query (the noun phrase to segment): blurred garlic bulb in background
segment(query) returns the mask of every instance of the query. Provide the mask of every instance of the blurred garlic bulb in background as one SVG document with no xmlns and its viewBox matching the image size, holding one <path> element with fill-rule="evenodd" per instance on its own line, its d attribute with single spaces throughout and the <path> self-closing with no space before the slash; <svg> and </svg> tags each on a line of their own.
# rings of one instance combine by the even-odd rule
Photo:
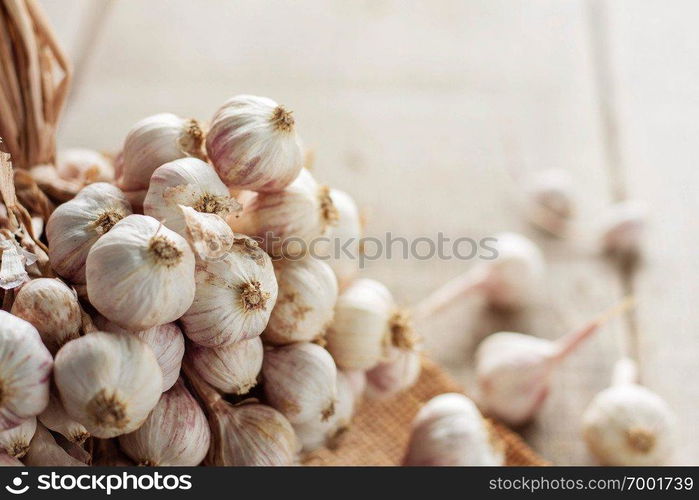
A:
<svg viewBox="0 0 699 500">
<path fill-rule="evenodd" d="M 338 370 L 338 372 L 342 372 L 352 390 L 354 397 L 355 404 L 358 404 L 363 397 L 367 386 L 367 381 L 366 372 L 359 370 Z"/>
<path fill-rule="evenodd" d="M 345 288 L 355 278 L 359 271 L 359 243 L 362 231 L 360 213 L 353 199 L 345 192 L 335 189 L 331 189 L 330 196 L 337 211 L 337 222 L 332 226 L 328 235 L 330 239 L 330 246 L 329 257 L 327 261 L 337 277 L 340 288 Z M 349 256 L 344 253 L 343 248 L 345 248 Z"/>
<path fill-rule="evenodd" d="M 204 381 L 222 392 L 237 395 L 246 395 L 257 382 L 257 378 L 262 368 L 263 356 L 263 345 L 259 336 L 254 338 L 215 348 L 208 348 L 192 343 L 187 346 L 187 362 L 195 373 Z"/>
<path fill-rule="evenodd" d="M 446 393 L 433 398 L 422 407 L 413 421 L 411 435 L 403 465 L 410 466 L 490 466 L 503 465 L 505 460 L 503 444 L 497 441 L 492 429 L 483 418 L 474 403 L 468 397 L 455 393 Z"/>
<path fill-rule="evenodd" d="M 191 306 L 195 292 L 194 269 L 194 256 L 186 240 L 176 233 L 166 228 L 154 218 L 140 215 L 131 215 L 121 221 L 94 244 L 89 253 L 86 264 L 87 290 L 91 304 L 106 318 L 127 329 L 137 331 L 176 320 Z"/>
<path fill-rule="evenodd" d="M 485 413 L 496 417 L 506 423 L 513 426 L 521 425 L 531 419 L 544 403 L 549 391 L 550 379 L 555 368 L 585 340 L 598 330 L 608 320 L 626 310 L 631 305 L 628 300 L 612 308 L 584 326 L 554 341 L 543 339 L 520 333 L 504 332 L 495 333 L 485 338 L 479 345 L 475 354 L 475 367 L 478 389 L 478 401 Z"/>
<path fill-rule="evenodd" d="M 630 359 L 622 359 L 616 364 L 612 385 L 595 396 L 583 415 L 582 422 L 583 434 L 589 449 L 603 465 L 622 466 L 640 466 L 663 465 L 671 456 L 675 437 L 676 418 L 669 406 L 660 396 L 637 383 L 636 367 Z"/>
<path fill-rule="evenodd" d="M 29 417 L 19 425 L 4 431 L 0 431 L 0 446 L 10 457 L 21 458 L 27 453 L 30 442 L 36 430 L 37 422 L 35 417 Z"/>
<path fill-rule="evenodd" d="M 108 438 L 131 432 L 140 427 L 159 400 L 162 389 L 162 375 L 154 354 L 148 346 L 134 335 L 96 332 L 69 342 L 60 349 L 55 360 L 54 377 L 64 408 L 71 417 L 83 424 L 93 437 Z"/>
<path fill-rule="evenodd" d="M 279 260 L 274 262 L 278 287 L 279 288 L 277 301 L 263 335 L 265 342 L 276 344 L 287 344 L 297 342 L 311 341 L 322 338 L 334 315 L 334 309 L 338 294 L 337 280 L 332 270 L 326 263 L 308 255 L 298 260 Z"/>
<path fill-rule="evenodd" d="M 0 432 L 19 425 L 26 419 L 40 414 L 48 404 L 49 394 L 49 383 L 53 360 L 51 355 L 41 341 L 40 335 L 30 323 L 0 309 L 0 381 L 1 394 L 0 403 Z"/>
<path fill-rule="evenodd" d="M 296 257 L 308 253 L 318 256 L 328 255 L 329 247 L 328 235 L 338 219 L 338 212 L 334 205 L 327 186 L 319 185 L 308 171 L 304 169 L 294 181 L 282 191 L 271 193 L 252 193 L 240 198 L 244 208 L 238 217 L 229 217 L 229 222 L 234 231 L 245 234 L 260 240 L 263 248 L 272 255 Z"/>
<path fill-rule="evenodd" d="M 526 180 L 525 193 L 526 198 L 525 209 L 525 215 L 532 224 L 555 236 L 563 236 L 567 231 L 575 210 L 573 195 L 573 181 L 566 170 L 554 169 L 535 173 Z"/>
<path fill-rule="evenodd" d="M 36 466 L 47 467 L 45 466 L 60 467 L 84 467 L 86 464 L 74 458 L 65 451 L 62 447 L 57 444 L 55 439 L 45 427 L 39 423 L 37 424 L 35 433 L 23 461 L 26 466 Z"/>
<path fill-rule="evenodd" d="M 185 335 L 194 342 L 207 347 L 218 347 L 258 336 L 263 332 L 277 298 L 277 284 L 270 257 L 260 249 L 253 239 L 240 235 L 236 240 L 230 251 L 216 261 L 198 262 L 196 269 L 196 293 L 193 303 L 181 319 Z"/>
<path fill-rule="evenodd" d="M 73 283 L 84 284 L 86 280 L 85 273 L 85 263 L 90 249 L 95 242 L 118 222 L 132 213 L 130 204 L 119 189 L 107 183 L 94 183 L 82 189 L 74 199 L 57 207 L 48 220 L 46 231 L 49 247 L 48 252 L 51 264 L 56 273 Z"/>
<path fill-rule="evenodd" d="M 352 283 L 339 297 L 336 305 L 333 323 L 327 332 L 327 347 L 340 368 L 355 370 L 365 370 L 373 368 L 387 355 L 387 349 L 391 346 L 410 350 L 414 348 L 416 340 L 409 318 L 405 312 L 398 309 L 389 290 L 381 283 L 368 279 L 361 279 Z"/>
<path fill-rule="evenodd" d="M 83 186 L 97 182 L 114 182 L 114 169 L 111 161 L 103 154 L 93 150 L 82 148 L 70 148 L 57 151 L 56 159 L 56 169 L 59 176 L 64 179 L 77 181 Z"/>
<path fill-rule="evenodd" d="M 418 379 L 421 371 L 421 356 L 418 350 L 412 349 L 402 349 L 391 347 L 387 355 L 387 358 L 366 373 L 367 384 L 366 385 L 366 393 L 368 397 L 377 399 L 386 398 L 394 395 L 413 386 Z"/>
<path fill-rule="evenodd" d="M 71 418 L 65 410 L 59 396 L 54 388 L 50 393 L 49 403 L 45 410 L 38 416 L 39 421 L 48 429 L 62 435 L 73 443 L 82 444 L 90 435 L 86 428 L 80 423 Z"/>
<path fill-rule="evenodd" d="M 11 313 L 31 323 L 38 331 L 44 344 L 50 352 L 55 353 L 63 344 L 72 339 L 79 337 L 82 322 L 81 317 L 81 309 L 75 292 L 58 279 L 44 278 L 38 278 L 24 284 L 16 296 L 11 309 Z"/>
<path fill-rule="evenodd" d="M 301 147 L 295 129 L 295 122 L 291 112 L 269 98 L 241 94 L 226 101 L 213 117 L 206 141 L 206 150 L 220 177 L 227 186 L 242 189 L 271 192 L 282 190 L 297 177 L 303 165 L 303 157 Z"/>
<path fill-rule="evenodd" d="M 143 191 L 143 197 L 148 187 L 152 174 L 159 167 L 164 164 L 177 159 L 191 156 L 199 158 L 203 158 L 202 146 L 204 141 L 204 133 L 200 124 L 195 119 L 184 119 L 170 113 L 161 113 L 142 119 L 133 126 L 126 137 L 118 163 L 117 172 L 117 186 L 126 191 Z"/>
<path fill-rule="evenodd" d="M 263 367 L 264 391 L 269 404 L 284 414 L 293 425 L 316 419 L 323 421 L 329 420 L 335 412 L 337 371 L 333 359 L 327 351 L 318 345 L 310 343 L 298 343 L 272 349 L 264 353 Z"/>
<path fill-rule="evenodd" d="M 205 414 L 193 396 L 188 392 L 181 378 L 171 389 L 162 394 L 158 403 L 143 424 L 133 432 L 118 437 L 121 449 L 138 465 L 153 466 L 195 466 L 200 464 L 208 452 L 210 440 L 210 431 Z"/>
<path fill-rule="evenodd" d="M 131 332 L 121 327 L 101 316 L 96 316 L 94 320 L 97 327 L 100 331 L 130 334 L 136 336 L 151 348 L 161 369 L 163 380 L 163 387 L 161 391 L 165 392 L 173 386 L 179 377 L 181 365 L 185 352 L 185 343 L 183 334 L 177 323 L 168 323 L 152 327 L 142 331 Z"/>
<path fill-rule="evenodd" d="M 196 158 L 184 158 L 170 162 L 158 167 L 153 174 L 143 205 L 144 214 L 151 216 L 161 221 L 165 226 L 181 235 L 186 237 L 186 228 L 184 216 L 180 206 L 188 206 L 201 213 L 214 214 L 224 218 L 240 209 L 238 202 L 230 196 L 229 190 L 221 181 L 213 168 L 208 163 Z"/>
<path fill-rule="evenodd" d="M 647 209 L 642 203 L 635 201 L 627 201 L 611 206 L 604 215 L 599 237 L 602 250 L 609 255 L 622 258 L 634 258 L 640 254 L 646 223 Z"/>
</svg>

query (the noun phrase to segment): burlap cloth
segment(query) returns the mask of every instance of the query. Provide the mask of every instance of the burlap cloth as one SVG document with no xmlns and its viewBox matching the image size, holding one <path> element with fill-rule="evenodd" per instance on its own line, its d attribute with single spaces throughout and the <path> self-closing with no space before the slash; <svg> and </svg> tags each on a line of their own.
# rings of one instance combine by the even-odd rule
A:
<svg viewBox="0 0 699 500">
<path fill-rule="evenodd" d="M 388 466 L 400 464 L 409 438 L 410 423 L 421 406 L 434 396 L 447 392 L 463 392 L 459 385 L 432 362 L 424 359 L 421 377 L 411 390 L 385 401 L 364 401 L 353 421 L 352 425 L 343 437 L 339 446 L 336 450 L 324 449 L 313 453 L 305 458 L 305 465 L 365 465 Z M 526 445 L 519 436 L 501 424 L 491 421 L 496 433 L 506 446 L 506 465 L 545 465 L 549 464 Z"/>
</svg>

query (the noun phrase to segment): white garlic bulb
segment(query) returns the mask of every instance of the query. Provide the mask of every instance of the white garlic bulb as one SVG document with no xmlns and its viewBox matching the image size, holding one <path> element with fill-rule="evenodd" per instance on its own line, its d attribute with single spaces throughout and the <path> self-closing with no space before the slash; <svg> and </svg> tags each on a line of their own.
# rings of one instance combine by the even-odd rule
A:
<svg viewBox="0 0 699 500">
<path fill-rule="evenodd" d="M 334 449 L 338 446 L 342 436 L 349 427 L 355 410 L 355 397 L 352 385 L 345 373 L 338 371 L 337 376 L 337 398 L 334 414 L 328 419 L 315 418 L 309 421 L 294 425 L 294 430 L 302 445 L 302 450 L 307 453 L 323 447 Z"/>
<path fill-rule="evenodd" d="M 616 306 L 582 327 L 554 341 L 547 340 L 520 333 L 501 332 L 490 335 L 479 344 L 475 354 L 475 368 L 478 390 L 478 400 L 481 407 L 486 413 L 494 416 L 512 426 L 520 425 L 530 420 L 542 406 L 549 392 L 550 378 L 555 368 L 585 340 L 598 330 L 606 321 L 624 311 L 631 304 L 628 300 Z"/>
<path fill-rule="evenodd" d="M 265 342 L 276 344 L 287 344 L 297 342 L 311 341 L 322 338 L 334 315 L 334 309 L 338 294 L 337 280 L 331 268 L 325 263 L 309 255 L 297 260 L 279 260 L 274 263 L 279 291 L 277 301 L 263 335 Z"/>
<path fill-rule="evenodd" d="M 217 215 L 197 212 L 192 207 L 180 206 L 186 228 L 185 235 L 193 249 L 196 257 L 200 260 L 217 260 L 223 257 L 226 253 L 230 252 L 232 247 L 235 243 L 236 237 L 227 222 Z"/>
<path fill-rule="evenodd" d="M 269 98 L 246 95 L 241 95 L 232 98 L 223 104 L 213 118 L 206 140 L 206 150 L 219 175 L 227 186 L 256 191 L 280 191 L 294 180 L 303 166 L 303 157 L 301 147 L 295 129 L 295 123 L 291 112 Z"/>
<path fill-rule="evenodd" d="M 181 378 L 171 389 L 162 394 L 158 403 L 143 424 L 133 432 L 118 437 L 121 449 L 138 465 L 157 466 L 195 466 L 200 464 L 208 452 L 210 440 L 210 431 L 205 414 L 193 396 L 187 390 Z"/>
<path fill-rule="evenodd" d="M 423 406 L 413 421 L 411 435 L 403 465 L 412 466 L 495 466 L 504 464 L 504 447 L 496 439 L 490 426 L 483 418 L 474 403 L 464 395 L 453 393 L 446 393 L 433 398 Z"/>
<path fill-rule="evenodd" d="M 217 215 L 223 218 L 240 209 L 238 202 L 230 196 L 229 190 L 221 181 L 213 168 L 208 163 L 196 158 L 183 158 L 170 162 L 158 167 L 154 172 L 143 205 L 144 214 L 151 216 L 161 221 L 167 227 L 186 237 L 186 226 L 183 212 L 180 207 L 185 206 L 193 208 L 197 212 Z"/>
<path fill-rule="evenodd" d="M 42 425 L 38 422 L 35 433 L 23 461 L 26 466 L 39 466 L 43 467 L 50 466 L 54 467 L 58 466 L 63 467 L 84 467 L 86 464 L 74 458 L 65 451 L 56 441 L 49 431 Z"/>
<path fill-rule="evenodd" d="M 326 335 L 328 349 L 339 366 L 344 369 L 368 370 L 372 368 L 385 358 L 388 347 L 393 346 L 408 349 L 414 348 L 415 339 L 409 319 L 405 312 L 398 309 L 389 290 L 379 282 L 368 279 L 361 279 L 352 283 L 339 297 L 336 305 L 334 320 Z"/>
<path fill-rule="evenodd" d="M 36 430 L 37 422 L 35 417 L 30 417 L 17 426 L 4 431 L 0 431 L 0 446 L 10 457 L 21 458 L 28 452 L 30 442 Z"/>
<path fill-rule="evenodd" d="M 54 377 L 64 408 L 71 417 L 83 424 L 94 437 L 107 438 L 131 432 L 141 425 L 158 402 L 162 389 L 162 375 L 154 354 L 148 346 L 133 335 L 96 332 L 66 343 L 56 355 Z"/>
<path fill-rule="evenodd" d="M 390 349 L 387 359 L 381 362 L 366 373 L 367 384 L 366 389 L 366 393 L 368 397 L 378 399 L 386 398 L 394 395 L 413 386 L 418 380 L 421 370 L 421 355 L 417 350 L 411 349 L 399 349 L 394 347 Z"/>
<path fill-rule="evenodd" d="M 337 211 L 337 221 L 331 228 L 328 235 L 330 239 L 330 248 L 327 261 L 337 277 L 340 288 L 345 288 L 355 278 L 359 271 L 360 243 L 362 228 L 360 213 L 353 199 L 345 192 L 335 189 L 331 189 L 330 196 Z"/>
<path fill-rule="evenodd" d="M 609 207 L 604 215 L 600 230 L 600 244 L 603 251 L 613 256 L 624 258 L 633 258 L 639 255 L 646 225 L 647 207 L 638 201 L 626 201 Z"/>
<path fill-rule="evenodd" d="M 86 264 L 87 290 L 91 304 L 106 318 L 127 329 L 137 331 L 177 320 L 190 306 L 194 298 L 195 289 L 194 272 L 195 259 L 191 249 L 184 238 L 163 226 L 155 218 L 139 215 L 131 215 L 121 221 L 95 243 L 89 252 Z"/>
<path fill-rule="evenodd" d="M 202 147 L 204 139 L 204 133 L 199 123 L 193 119 L 184 119 L 170 113 L 161 113 L 142 119 L 133 126 L 126 137 L 117 167 L 117 185 L 125 191 L 132 191 L 147 190 L 153 172 L 159 167 L 164 164 L 177 159 L 191 156 L 199 158 L 203 157 Z"/>
<path fill-rule="evenodd" d="M 212 386 L 225 393 L 240 395 L 247 394 L 257 383 L 257 378 L 262 368 L 263 356 L 263 346 L 260 337 L 256 337 L 216 348 L 208 348 L 192 343 L 187 348 L 187 362 L 198 376 Z"/>
<path fill-rule="evenodd" d="M 53 360 L 51 355 L 42 342 L 38 332 L 30 323 L 0 309 L 0 431 L 7 430 L 19 425 L 26 419 L 41 413 L 49 402 L 49 383 Z"/>
<path fill-rule="evenodd" d="M 63 179 L 76 181 L 83 186 L 96 182 L 112 182 L 114 179 L 114 169 L 110 160 L 103 154 L 93 150 L 81 148 L 70 148 L 57 151 L 55 166 L 58 174 Z"/>
<path fill-rule="evenodd" d="M 310 343 L 299 343 L 275 348 L 265 353 L 263 363 L 264 390 L 269 404 L 284 414 L 293 425 L 316 419 L 325 421 L 331 418 L 335 412 L 337 371 L 333 359 L 327 351 L 318 345 Z"/>
<path fill-rule="evenodd" d="M 107 183 L 94 183 L 82 189 L 75 198 L 57 207 L 48 220 L 46 231 L 49 247 L 50 262 L 56 273 L 74 283 L 85 284 L 85 263 L 90 249 L 95 242 L 118 222 L 132 213 L 130 204 L 119 189 Z"/>
<path fill-rule="evenodd" d="M 58 279 L 44 278 L 37 278 L 23 285 L 16 297 L 11 310 L 12 314 L 29 322 L 38 330 L 44 344 L 54 354 L 64 343 L 79 336 L 82 322 L 81 317 L 81 309 L 75 292 Z"/>
<path fill-rule="evenodd" d="M 635 369 L 631 360 L 621 359 L 615 368 L 615 374 L 612 386 L 597 394 L 584 413 L 582 420 L 583 434 L 589 449 L 602 464 L 616 466 L 641 466 L 664 465 L 671 455 L 675 436 L 676 417 L 665 401 L 655 393 L 637 383 Z"/>
<path fill-rule="evenodd" d="M 366 372 L 361 370 L 340 370 L 348 382 L 352 390 L 354 397 L 355 405 L 363 398 L 367 385 L 367 381 Z"/>
<path fill-rule="evenodd" d="M 173 386 L 179 377 L 183 358 L 185 353 L 185 343 L 183 334 L 177 323 L 168 323 L 152 327 L 145 330 L 133 332 L 122 328 L 101 316 L 95 316 L 95 325 L 101 331 L 116 333 L 126 333 L 134 335 L 147 344 L 152 350 L 161 369 L 163 380 L 163 387 L 161 391 L 165 392 Z"/>
<path fill-rule="evenodd" d="M 238 217 L 229 217 L 229 222 L 234 231 L 252 236 L 262 242 L 261 246 L 269 253 L 275 256 L 291 256 L 295 257 L 308 253 L 318 256 L 328 255 L 329 247 L 328 236 L 332 227 L 337 223 L 338 213 L 330 196 L 330 190 L 327 186 L 319 185 L 308 171 L 304 169 L 292 183 L 281 192 L 248 194 L 240 198 L 244 208 Z"/>
<path fill-rule="evenodd" d="M 532 224 L 555 236 L 563 236 L 566 232 L 575 210 L 573 195 L 573 182 L 568 172 L 564 170 L 554 169 L 536 173 L 526 180 L 525 192 L 526 198 L 525 215 Z"/>
<path fill-rule="evenodd" d="M 230 251 L 217 261 L 200 261 L 196 268 L 196 293 L 193 302 L 181 319 L 185 335 L 194 342 L 207 347 L 218 347 L 258 336 L 263 332 L 277 298 L 277 284 L 271 260 L 267 254 L 259 248 L 254 240 L 245 236 L 238 236 Z"/>
<path fill-rule="evenodd" d="M 45 410 L 38 416 L 39 421 L 48 429 L 64 436 L 73 443 L 82 444 L 90 435 L 86 428 L 80 423 L 71 418 L 66 411 L 57 393 L 53 389 L 50 393 L 49 403 Z"/>
</svg>

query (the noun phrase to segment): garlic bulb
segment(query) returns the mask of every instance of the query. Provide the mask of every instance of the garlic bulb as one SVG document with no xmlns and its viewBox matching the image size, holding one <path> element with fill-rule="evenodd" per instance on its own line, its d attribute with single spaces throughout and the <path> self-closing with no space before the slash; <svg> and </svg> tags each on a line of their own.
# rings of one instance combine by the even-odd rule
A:
<svg viewBox="0 0 699 500">
<path fill-rule="evenodd" d="M 504 450 L 502 444 L 496 441 L 491 427 L 483 418 L 474 403 L 468 397 L 455 393 L 446 393 L 433 398 L 423 406 L 413 421 L 411 435 L 403 465 L 412 466 L 495 466 L 504 464 Z"/>
<path fill-rule="evenodd" d="M 163 113 L 150 116 L 136 123 L 129 132 L 125 140 L 117 169 L 117 186 L 126 191 L 147 190 L 153 172 L 159 167 L 164 164 L 177 159 L 191 156 L 203 159 L 202 147 L 204 139 L 204 133 L 199 123 L 193 119 L 184 119 L 170 113 Z"/>
<path fill-rule="evenodd" d="M 143 205 L 144 214 L 151 216 L 161 221 L 167 227 L 183 236 L 186 236 L 186 227 L 184 217 L 180 206 L 188 206 L 201 213 L 214 214 L 224 218 L 230 213 L 239 211 L 240 206 L 236 200 L 230 196 L 228 189 L 221 181 L 213 168 L 208 163 L 196 158 L 182 158 L 165 164 L 157 168 L 153 174 Z"/>
<path fill-rule="evenodd" d="M 92 465 L 92 455 L 82 445 L 72 442 L 63 435 L 59 434 L 53 436 L 56 443 L 71 457 L 87 465 Z"/>
<path fill-rule="evenodd" d="M 179 377 L 182 362 L 185 352 L 185 343 L 183 333 L 176 323 L 168 323 L 132 333 L 101 316 L 97 315 L 95 319 L 95 324 L 100 331 L 115 333 L 126 333 L 134 335 L 147 344 L 152 350 L 161 369 L 163 380 L 163 393 L 172 387 Z"/>
<path fill-rule="evenodd" d="M 355 404 L 359 402 L 363 398 L 367 385 L 367 379 L 366 372 L 359 370 L 339 370 L 338 373 L 341 371 L 351 387 L 354 398 Z"/>
<path fill-rule="evenodd" d="M 72 457 L 62 448 L 57 443 L 49 431 L 42 424 L 37 424 L 36 431 L 25 456 L 23 459 L 25 466 L 69 466 L 71 467 L 80 466 L 84 467 L 86 464 Z"/>
<path fill-rule="evenodd" d="M 200 260 L 218 260 L 231 250 L 236 241 L 236 237 L 227 222 L 217 215 L 197 212 L 192 207 L 180 206 L 186 228 L 185 236 L 195 252 L 195 256 Z"/>
<path fill-rule="evenodd" d="M 96 241 L 122 219 L 131 214 L 131 206 L 119 189 L 106 183 L 94 183 L 82 189 L 74 199 L 58 206 L 49 218 L 46 228 L 46 233 L 49 245 L 49 256 L 51 264 L 57 274 L 74 283 L 85 284 L 85 264 L 89 250 Z"/>
<path fill-rule="evenodd" d="M 297 436 L 302 444 L 302 450 L 307 453 L 326 446 L 332 449 L 337 447 L 342 436 L 348 428 L 355 411 L 355 397 L 351 383 L 345 373 L 338 371 L 337 376 L 337 400 L 334 414 L 329 419 L 314 418 L 309 421 L 300 423 L 293 426 Z"/>
<path fill-rule="evenodd" d="M 131 215 L 119 222 L 114 228 L 95 243 L 89 253 L 86 264 L 87 290 L 91 304 L 105 317 L 122 327 L 134 331 L 143 330 L 178 319 L 192 304 L 195 291 L 194 272 L 195 258 L 185 238 L 162 226 L 155 218 L 139 215 Z"/>
<path fill-rule="evenodd" d="M 378 399 L 390 397 L 400 392 L 413 386 L 418 379 L 421 371 L 421 357 L 418 351 L 411 349 L 405 349 L 391 348 L 387 359 L 381 362 L 366 373 L 367 384 L 366 391 L 368 397 Z"/>
<path fill-rule="evenodd" d="M 210 432 L 206 417 L 196 400 L 187 390 L 181 378 L 171 389 L 162 394 L 159 401 L 142 426 L 133 432 L 119 437 L 119 443 L 123 451 L 139 465 L 156 466 L 195 466 L 202 462 L 208 452 L 210 440 Z"/>
<path fill-rule="evenodd" d="M 12 457 L 5 453 L 0 452 L 0 466 L 19 467 L 25 466 L 24 464 L 16 458 Z"/>
<path fill-rule="evenodd" d="M 333 322 L 327 333 L 327 347 L 340 368 L 366 370 L 374 367 L 386 356 L 388 347 L 392 346 L 408 349 L 414 348 L 415 339 L 409 319 L 404 311 L 398 310 L 389 290 L 379 282 L 367 279 L 361 279 L 352 283 L 338 298 Z"/>
<path fill-rule="evenodd" d="M 218 347 L 258 336 L 264 330 L 277 298 L 277 285 L 271 260 L 268 255 L 259 248 L 254 240 L 245 236 L 239 236 L 235 241 L 230 251 L 216 261 L 200 261 L 196 268 L 196 292 L 193 303 L 183 316 L 181 320 L 185 334 L 194 342 L 207 347 Z"/>
<path fill-rule="evenodd" d="M 280 191 L 294 180 L 303 166 L 303 157 L 301 147 L 295 129 L 295 122 L 290 111 L 268 98 L 246 95 L 241 95 L 232 98 L 223 104 L 212 119 L 211 126 L 206 139 L 206 150 L 219 175 L 227 186 L 256 191 Z"/>
<path fill-rule="evenodd" d="M 549 391 L 550 378 L 554 369 L 586 339 L 599 329 L 610 318 L 624 311 L 631 304 L 626 301 L 608 311 L 583 327 L 564 336 L 555 341 L 550 341 L 519 333 L 501 332 L 490 335 L 480 343 L 475 354 L 475 367 L 478 389 L 478 402 L 485 412 L 512 426 L 523 424 L 532 418 L 544 402 Z"/>
<path fill-rule="evenodd" d="M 327 261 L 337 277 L 340 288 L 345 288 L 355 278 L 359 271 L 359 245 L 362 231 L 360 213 L 353 199 L 345 192 L 335 189 L 331 189 L 330 194 L 333 204 L 337 211 L 337 221 L 331 228 L 328 235 L 330 239 L 330 247 L 329 256 Z"/>
<path fill-rule="evenodd" d="M 279 290 L 277 301 L 263 335 L 265 342 L 276 344 L 287 344 L 297 342 L 311 341 L 322 338 L 334 315 L 334 309 L 338 294 L 337 280 L 331 268 L 325 263 L 308 255 L 298 260 L 279 260 L 274 263 Z"/>
<path fill-rule="evenodd" d="M 70 148 L 57 151 L 56 159 L 56 169 L 59 176 L 64 179 L 76 181 L 83 186 L 96 182 L 112 182 L 114 179 L 114 169 L 111 162 L 105 155 L 93 150 L 81 148 Z"/>
<path fill-rule="evenodd" d="M 635 201 L 626 201 L 610 207 L 604 215 L 602 226 L 600 230 L 600 244 L 604 252 L 613 256 L 624 258 L 636 258 L 640 252 L 643 237 L 645 232 L 647 209 L 642 203 Z"/>
<path fill-rule="evenodd" d="M 17 426 L 4 431 L 0 431 L 0 446 L 10 457 L 21 458 L 27 453 L 30 442 L 36 430 L 37 422 L 35 417 L 30 417 Z"/>
<path fill-rule="evenodd" d="M 209 384 L 223 392 L 239 395 L 247 394 L 257 383 L 257 378 L 262 368 L 263 356 L 263 346 L 260 337 L 256 337 L 216 348 L 203 347 L 193 343 L 187 347 L 187 361 L 197 375 Z"/>
<path fill-rule="evenodd" d="M 90 435 L 86 428 L 80 423 L 71 418 L 66 411 L 57 393 L 53 389 L 50 393 L 49 403 L 45 410 L 38 416 L 39 421 L 47 428 L 64 436 L 73 443 L 82 444 Z"/>
<path fill-rule="evenodd" d="M 48 403 L 49 393 L 49 383 L 53 360 L 50 353 L 42 343 L 38 332 L 30 323 L 0 309 L 0 432 L 19 425 L 26 419 L 41 413 Z"/>
<path fill-rule="evenodd" d="M 563 236 L 566 232 L 575 210 L 573 196 L 573 182 L 568 172 L 564 170 L 557 169 L 539 172 L 527 179 L 525 190 L 526 196 L 525 214 L 531 223 L 554 236 Z"/>
<path fill-rule="evenodd" d="M 269 404 L 284 414 L 293 425 L 314 419 L 327 420 L 335 413 L 337 371 L 333 359 L 327 351 L 318 345 L 310 343 L 299 343 L 275 348 L 265 353 L 263 364 L 264 391 Z"/>
<path fill-rule="evenodd" d="M 29 322 L 37 329 L 43 342 L 51 353 L 55 353 L 63 344 L 72 339 L 79 337 L 81 325 L 81 309 L 75 292 L 58 279 L 44 278 L 39 278 L 31 281 L 22 286 L 16 297 L 11 310 L 12 314 Z"/>
<path fill-rule="evenodd" d="M 252 236 L 262 242 L 261 246 L 269 253 L 275 256 L 291 256 L 295 257 L 308 253 L 317 256 L 324 256 L 328 254 L 329 241 L 328 236 L 332 227 L 337 223 L 338 213 L 330 196 L 330 189 L 326 186 L 319 185 L 306 169 L 283 191 L 272 193 L 263 193 L 249 194 L 246 198 L 240 197 L 244 208 L 239 216 L 228 219 L 234 231 Z"/>
<path fill-rule="evenodd" d="M 93 436 L 107 438 L 131 432 L 141 426 L 160 398 L 162 386 L 162 374 L 152 351 L 146 344 L 132 335 L 96 332 L 67 343 L 56 355 L 54 377 L 64 408 L 71 417 L 82 423 Z"/>
<path fill-rule="evenodd" d="M 593 399 L 583 415 L 583 434 L 589 449 L 602 464 L 617 466 L 640 466 L 663 465 L 670 458 L 673 446 L 676 417 L 665 401 L 655 393 L 637 383 L 635 369 L 631 360 L 621 359 L 615 368 L 615 375 L 612 386 L 601 392 Z"/>
</svg>

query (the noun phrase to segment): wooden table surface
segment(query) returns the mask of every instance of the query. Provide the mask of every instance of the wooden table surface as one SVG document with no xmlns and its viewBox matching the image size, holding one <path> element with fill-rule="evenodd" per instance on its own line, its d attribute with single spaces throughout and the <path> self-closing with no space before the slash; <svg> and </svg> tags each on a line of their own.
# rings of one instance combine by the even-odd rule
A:
<svg viewBox="0 0 699 500">
<path fill-rule="evenodd" d="M 522 433 L 534 449 L 557 464 L 594 464 L 580 439 L 579 418 L 592 396 L 607 385 L 614 360 L 624 348 L 638 355 L 643 382 L 666 398 L 680 417 L 676 463 L 699 464 L 699 258 L 699 171 L 696 152 L 699 133 L 699 33 L 695 26 L 699 4 L 690 0 L 673 2 L 671 9 L 661 0 L 582 1 L 454 0 L 424 1 L 380 0 L 229 1 L 41 0 L 76 65 L 77 77 L 59 136 L 60 145 L 116 150 L 131 125 L 140 118 L 163 110 L 207 120 L 225 99 L 240 92 L 267 95 L 293 108 L 303 140 L 316 151 L 315 175 L 321 180 L 351 193 L 365 211 L 368 235 L 383 237 L 387 231 L 408 238 L 437 235 L 483 237 L 505 230 L 520 231 L 539 242 L 548 259 L 547 283 L 531 309 L 505 317 L 482 311 L 475 302 L 460 303 L 431 324 L 420 326 L 428 352 L 467 387 L 472 387 L 472 354 L 477 341 L 494 330 L 511 329 L 553 339 L 632 292 L 639 302 L 632 316 L 613 322 L 563 365 L 555 378 L 552 394 L 539 418 Z M 618 199 L 642 199 L 651 209 L 644 262 L 628 279 L 592 249 L 588 240 L 564 241 L 547 238 L 527 227 L 516 205 L 520 175 L 550 168 L 566 168 L 575 179 L 579 226 L 584 234 L 592 234 L 603 208 Z M 363 274 L 383 280 L 407 306 L 475 263 L 456 260 L 395 259 L 370 262 Z"/>
</svg>

